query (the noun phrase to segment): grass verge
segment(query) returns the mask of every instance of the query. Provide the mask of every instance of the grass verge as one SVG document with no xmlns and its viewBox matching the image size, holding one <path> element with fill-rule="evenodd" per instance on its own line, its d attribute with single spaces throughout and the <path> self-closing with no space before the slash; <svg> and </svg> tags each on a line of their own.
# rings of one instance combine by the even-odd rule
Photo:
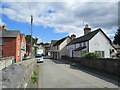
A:
<svg viewBox="0 0 120 90">
<path fill-rule="evenodd" d="M 32 83 L 38 83 L 38 78 L 39 70 L 39 66 L 37 65 L 35 65 L 35 68 L 31 76 L 31 79 Z"/>
</svg>

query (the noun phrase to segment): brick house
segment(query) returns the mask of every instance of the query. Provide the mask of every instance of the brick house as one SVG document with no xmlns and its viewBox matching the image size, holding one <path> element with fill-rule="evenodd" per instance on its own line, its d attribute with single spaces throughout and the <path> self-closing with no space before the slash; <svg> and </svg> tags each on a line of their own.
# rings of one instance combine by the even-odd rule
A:
<svg viewBox="0 0 120 90">
<path fill-rule="evenodd" d="M 19 62 L 21 57 L 20 56 L 21 49 L 20 40 L 20 33 L 21 32 L 17 31 L 6 30 L 6 28 L 2 28 L 0 31 L 0 35 L 1 33 L 0 38 L 0 58 L 8 57 L 13 56 L 15 57 L 15 61 L 18 62 Z"/>
<path fill-rule="evenodd" d="M 23 59 L 26 53 L 26 42 L 25 35 L 24 34 L 20 34 L 20 37 L 21 41 L 20 39 L 21 43 L 21 61 Z"/>
<path fill-rule="evenodd" d="M 27 43 L 26 44 L 26 53 L 29 57 L 31 53 L 31 44 Z"/>
</svg>

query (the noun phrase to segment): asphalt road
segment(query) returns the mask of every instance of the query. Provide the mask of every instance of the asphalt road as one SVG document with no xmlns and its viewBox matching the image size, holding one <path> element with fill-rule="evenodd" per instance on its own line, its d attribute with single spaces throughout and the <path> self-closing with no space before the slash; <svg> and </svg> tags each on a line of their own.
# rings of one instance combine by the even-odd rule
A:
<svg viewBox="0 0 120 90">
<path fill-rule="evenodd" d="M 118 88 L 117 84 L 118 82 L 114 80 L 107 78 L 106 77 L 94 74 L 89 71 L 83 70 L 79 68 L 72 66 L 71 66 L 68 64 L 62 61 L 53 60 L 49 59 L 44 59 L 44 63 L 39 63 L 39 81 L 38 86 L 39 84 L 38 88 Z"/>
</svg>

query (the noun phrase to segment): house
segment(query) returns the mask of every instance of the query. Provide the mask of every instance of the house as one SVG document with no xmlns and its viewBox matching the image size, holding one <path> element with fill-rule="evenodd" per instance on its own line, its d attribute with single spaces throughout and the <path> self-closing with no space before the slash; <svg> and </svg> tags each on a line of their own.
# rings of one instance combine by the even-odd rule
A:
<svg viewBox="0 0 120 90">
<path fill-rule="evenodd" d="M 26 54 L 26 42 L 25 35 L 24 34 L 20 34 L 21 47 L 21 60 L 25 58 L 24 57 Z"/>
<path fill-rule="evenodd" d="M 67 51 L 66 45 L 71 41 L 71 37 L 68 36 L 57 41 L 56 42 L 54 41 L 54 42 L 51 42 L 52 47 L 50 51 L 51 53 L 51 57 L 55 59 L 61 59 L 61 56 L 66 55 L 67 53 L 66 51 Z M 55 43 L 54 42 L 55 42 Z M 54 43 L 54 44 L 53 44 Z"/>
<path fill-rule="evenodd" d="M 54 50 L 53 45 L 59 40 L 51 40 L 50 51 L 49 49 L 50 53 L 50 57 L 53 58 L 55 58 L 53 56 Z"/>
<path fill-rule="evenodd" d="M 101 54 L 101 56 L 105 58 L 109 58 L 111 57 L 111 53 L 112 53 L 116 52 L 115 48 L 113 46 L 111 41 L 107 36 L 100 28 L 94 31 L 91 31 L 91 27 L 90 29 L 88 25 L 86 25 L 84 29 L 84 35 L 75 39 L 72 40 L 67 46 L 67 56 L 72 57 L 80 57 L 87 53 L 91 52 L 95 52 Z"/>
<path fill-rule="evenodd" d="M 31 45 L 32 44 L 26 43 L 26 52 L 27 56 L 30 56 L 31 52 Z"/>
<path fill-rule="evenodd" d="M 50 49 L 51 45 L 49 44 L 44 46 L 45 51 L 45 55 L 49 55 L 50 53 Z"/>
<path fill-rule="evenodd" d="M 37 50 L 37 54 L 45 54 L 45 48 L 41 45 L 39 46 L 38 46 Z"/>
<path fill-rule="evenodd" d="M 21 59 L 20 54 L 21 50 L 20 41 L 20 32 L 18 31 L 6 30 L 6 28 L 4 25 L 3 27 L 0 31 L 0 34 L 3 34 L 1 35 L 0 36 L 0 56 L 1 58 L 6 57 L 14 56 L 16 61 L 17 62 L 19 62 L 21 60 L 20 57 Z"/>
</svg>

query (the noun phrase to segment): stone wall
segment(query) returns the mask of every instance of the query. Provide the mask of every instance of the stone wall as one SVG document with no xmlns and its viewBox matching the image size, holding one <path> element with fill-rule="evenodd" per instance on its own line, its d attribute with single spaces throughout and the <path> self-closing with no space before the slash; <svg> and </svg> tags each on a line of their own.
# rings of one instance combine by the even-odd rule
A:
<svg viewBox="0 0 120 90">
<path fill-rule="evenodd" d="M 107 59 L 104 58 L 90 59 L 74 58 L 70 58 L 65 56 L 63 57 L 62 58 L 62 59 L 67 60 L 78 63 L 79 65 L 94 69 L 95 70 L 100 71 L 113 75 L 117 75 L 118 76 L 119 75 L 120 77 L 120 72 L 119 74 L 120 70 L 120 66 L 119 68 L 120 64 L 120 59 L 113 59 L 105 58 Z"/>
<path fill-rule="evenodd" d="M 6 58 L 1 58 L 0 61 L 0 70 L 1 70 L 11 65 L 11 63 L 12 65 L 14 61 L 14 57 L 10 57 Z"/>
<path fill-rule="evenodd" d="M 2 70 L 2 88 L 26 88 L 28 84 L 28 82 L 32 79 L 30 78 L 34 69 L 34 66 L 37 64 L 35 60 L 33 59 L 28 59 L 30 60 L 26 60 L 18 63 L 15 63 L 6 68 Z"/>
</svg>

